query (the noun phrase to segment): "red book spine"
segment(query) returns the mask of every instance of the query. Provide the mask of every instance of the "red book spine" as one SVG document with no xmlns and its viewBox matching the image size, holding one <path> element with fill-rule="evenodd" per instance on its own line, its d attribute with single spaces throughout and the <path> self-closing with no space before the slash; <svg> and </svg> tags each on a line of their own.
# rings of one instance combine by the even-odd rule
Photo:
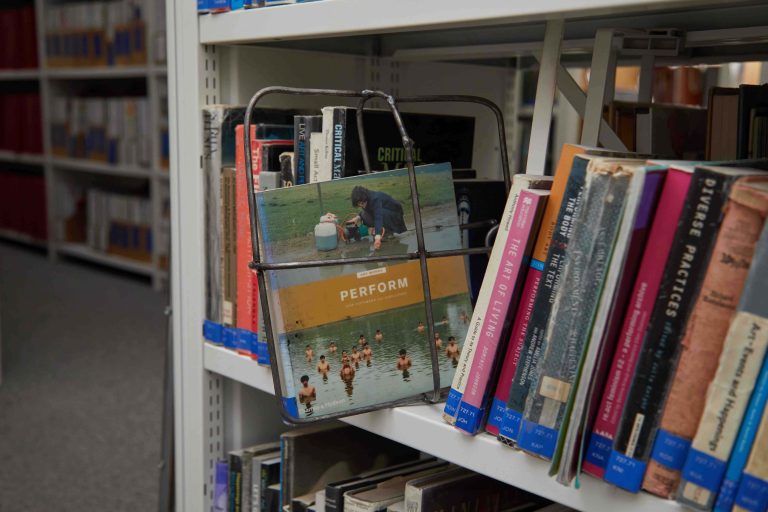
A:
<svg viewBox="0 0 768 512">
<path fill-rule="evenodd" d="M 244 127 L 240 124 L 236 129 L 236 215 L 237 227 L 236 238 L 237 242 L 236 257 L 238 270 L 237 277 L 237 312 L 235 322 L 237 328 L 252 331 L 253 316 L 254 279 L 248 265 L 252 259 L 252 255 L 249 210 L 247 195 L 247 188 L 244 140 L 243 142 Z M 238 343 L 237 352 L 244 354 L 250 353 L 245 344 Z M 254 174 L 258 171 L 253 168 Z M 255 130 L 251 135 L 255 135 Z"/>
</svg>

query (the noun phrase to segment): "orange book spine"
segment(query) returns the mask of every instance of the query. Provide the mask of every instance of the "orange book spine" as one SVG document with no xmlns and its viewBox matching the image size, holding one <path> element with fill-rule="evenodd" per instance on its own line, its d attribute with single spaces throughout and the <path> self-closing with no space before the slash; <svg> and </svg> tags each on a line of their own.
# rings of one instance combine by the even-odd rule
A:
<svg viewBox="0 0 768 512">
<path fill-rule="evenodd" d="M 746 177 L 738 180 L 733 186 L 726 205 L 723 219 L 698 297 L 687 323 L 677 370 L 665 406 L 653 453 L 643 483 L 643 489 L 668 499 L 674 497 L 681 477 L 681 463 L 685 461 L 688 449 L 695 434 L 705 406 L 707 389 L 715 374 L 725 338 L 746 281 L 756 244 L 768 214 L 768 179 L 764 177 Z"/>
</svg>

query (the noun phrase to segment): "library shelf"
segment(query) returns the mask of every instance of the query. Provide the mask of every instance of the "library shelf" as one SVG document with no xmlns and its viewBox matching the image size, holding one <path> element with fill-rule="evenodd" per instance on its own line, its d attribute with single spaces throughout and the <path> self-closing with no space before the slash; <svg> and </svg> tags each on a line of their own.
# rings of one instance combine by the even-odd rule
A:
<svg viewBox="0 0 768 512">
<path fill-rule="evenodd" d="M 475 27 L 542 23 L 548 19 L 561 18 L 572 20 L 598 20 L 599 25 L 612 26 L 614 18 L 635 14 L 661 14 L 689 9 L 688 18 L 708 18 L 706 10 L 712 8 L 734 7 L 756 3 L 747 1 L 705 0 L 540 0 L 536 2 L 510 2 L 506 0 L 484 0 L 476 2 L 467 2 L 463 0 L 389 0 L 385 8 L 376 0 L 334 0 L 203 15 L 199 17 L 200 44 L 223 44 L 311 39 L 406 32 Z"/>
<path fill-rule="evenodd" d="M 410 446 L 578 510 L 589 511 L 602 510 L 680 512 L 684 508 L 674 503 L 643 493 L 632 495 L 586 475 L 581 476 L 581 489 L 559 485 L 548 474 L 549 464 L 503 445 L 487 434 L 472 436 L 464 435 L 441 419 L 442 404 L 391 408 L 346 418 L 344 422 Z M 270 369 L 232 351 L 206 342 L 204 348 L 204 367 L 208 370 L 269 394 L 273 394 L 273 383 Z"/>
<path fill-rule="evenodd" d="M 0 162 L 10 162 L 31 165 L 43 165 L 45 162 L 45 156 L 41 154 L 21 153 L 10 151 L 0 150 Z"/>
<path fill-rule="evenodd" d="M 40 75 L 39 69 L 35 68 L 29 68 L 27 69 L 4 69 L 0 70 L 0 81 L 30 81 L 39 79 Z"/>
<path fill-rule="evenodd" d="M 55 168 L 72 171 L 87 172 L 98 174 L 124 176 L 140 178 L 150 178 L 154 172 L 151 169 L 137 166 L 114 164 L 92 160 L 63 157 L 52 157 L 51 162 Z M 157 172 L 158 175 L 162 173 Z"/>
<path fill-rule="evenodd" d="M 165 66 L 113 66 L 105 67 L 51 67 L 44 69 L 43 73 L 47 78 L 64 80 L 75 79 L 143 78 L 149 76 L 165 74 L 166 70 Z"/>
<path fill-rule="evenodd" d="M 122 270 L 134 273 L 153 277 L 156 272 L 151 263 L 139 261 L 124 257 L 98 251 L 84 244 L 67 242 L 59 242 L 57 245 L 57 250 L 60 254 L 100 264 Z"/>
<path fill-rule="evenodd" d="M 48 243 L 44 240 L 38 239 L 27 234 L 8 229 L 0 228 L 0 239 L 4 239 L 38 248 L 46 248 Z"/>
</svg>

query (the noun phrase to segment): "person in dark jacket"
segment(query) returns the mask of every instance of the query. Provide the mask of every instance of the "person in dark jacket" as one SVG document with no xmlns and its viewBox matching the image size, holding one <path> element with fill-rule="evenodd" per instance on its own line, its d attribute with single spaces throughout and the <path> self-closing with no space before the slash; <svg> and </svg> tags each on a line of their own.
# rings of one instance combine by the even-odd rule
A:
<svg viewBox="0 0 768 512">
<path fill-rule="evenodd" d="M 398 234 L 406 231 L 403 208 L 401 204 L 389 195 L 383 192 L 373 191 L 361 186 L 355 186 L 352 191 L 351 198 L 352 206 L 362 208 L 356 220 L 361 221 L 369 228 L 373 227 L 374 249 L 380 249 L 383 234 Z"/>
</svg>

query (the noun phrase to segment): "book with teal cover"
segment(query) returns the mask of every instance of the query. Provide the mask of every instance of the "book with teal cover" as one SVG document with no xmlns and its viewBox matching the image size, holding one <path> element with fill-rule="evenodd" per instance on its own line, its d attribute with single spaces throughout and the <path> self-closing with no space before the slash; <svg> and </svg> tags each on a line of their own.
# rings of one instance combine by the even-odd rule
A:
<svg viewBox="0 0 768 512">
<path fill-rule="evenodd" d="M 449 387 L 466 332 L 471 308 L 463 256 L 432 258 L 428 260 L 435 340 L 428 340 L 420 261 L 406 257 L 418 251 L 408 172 L 401 169 L 256 193 L 261 260 L 266 263 L 354 258 L 400 254 L 404 259 L 291 269 L 264 271 L 271 320 L 272 360 L 287 421 L 307 421 L 418 400 L 434 389 L 430 342 L 437 346 L 440 387 Z M 434 164 L 415 168 L 427 251 L 459 249 L 461 245 L 450 164 Z"/>
</svg>

